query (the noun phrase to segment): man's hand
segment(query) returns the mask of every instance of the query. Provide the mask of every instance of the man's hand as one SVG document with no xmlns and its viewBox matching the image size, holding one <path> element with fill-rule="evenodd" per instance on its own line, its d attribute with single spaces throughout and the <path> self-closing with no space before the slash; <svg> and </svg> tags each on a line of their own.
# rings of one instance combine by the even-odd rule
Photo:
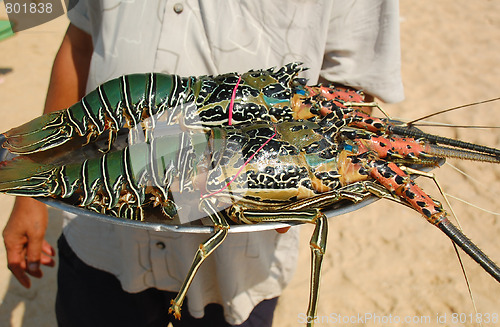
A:
<svg viewBox="0 0 500 327">
<path fill-rule="evenodd" d="M 42 272 L 40 268 L 40 264 L 52 267 L 56 264 L 52 257 L 56 254 L 49 242 L 45 241 L 44 237 L 48 222 L 48 215 L 46 205 L 30 198 L 17 197 L 12 212 L 3 232 L 3 236 L 7 254 L 8 267 L 21 284 L 28 289 L 31 284 L 30 279 L 27 274 L 37 278 L 42 277 Z"/>
</svg>

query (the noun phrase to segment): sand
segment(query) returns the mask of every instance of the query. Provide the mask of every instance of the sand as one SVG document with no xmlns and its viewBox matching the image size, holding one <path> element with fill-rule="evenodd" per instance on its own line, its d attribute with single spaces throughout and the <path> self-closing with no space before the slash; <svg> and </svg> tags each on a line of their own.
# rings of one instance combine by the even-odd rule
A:
<svg viewBox="0 0 500 327">
<path fill-rule="evenodd" d="M 317 326 L 473 326 L 470 319 L 476 317 L 460 265 L 450 241 L 439 231 L 410 209 L 382 199 L 374 204 L 350 214 L 331 218 L 329 224 L 328 248 L 324 263 L 318 315 L 321 320 Z M 500 81 L 500 60 L 498 42 L 500 38 L 500 1 L 401 0 L 401 31 L 403 67 L 406 100 L 401 103 L 383 106 L 391 116 L 412 119 L 443 109 L 500 96 L 498 89 Z M 0 107 L 3 113 L 0 123 L 1 132 L 39 115 L 42 110 L 52 62 L 68 22 L 64 16 L 0 42 L 0 73 L 10 68 L 11 72 L 0 75 Z M 493 212 L 486 212 L 451 197 L 451 202 L 465 232 L 495 261 L 500 263 L 500 222 L 498 216 L 500 205 L 498 198 L 500 169 L 490 164 L 471 163 L 449 160 L 450 164 L 434 171 L 446 193 Z M 54 305 L 56 284 L 55 269 L 45 268 L 43 280 L 35 280 L 31 289 L 26 290 L 12 277 L 6 266 L 5 250 L 1 248 L 0 256 L 0 326 L 55 326 Z M 301 326 L 307 306 L 310 256 L 308 242 L 313 228 L 303 225 L 299 267 L 292 282 L 281 297 L 276 313 L 274 326 Z M 483 317 L 483 326 L 500 326 L 500 286 L 467 256 L 461 255 L 478 312 Z M 464 125 L 497 125 L 500 118 L 500 102 L 489 103 L 431 118 L 435 121 Z M 496 129 L 455 129 L 433 127 L 433 132 L 499 147 L 500 135 Z M 49 227 L 48 240 L 54 246 L 61 227 L 60 215 L 55 211 Z M 5 225 L 14 199 L 1 195 L 0 200 L 0 227 Z M 431 194 L 440 199 L 438 191 L 432 182 L 419 177 L 419 182 Z M 0 4 L 0 19 L 6 18 L 4 7 Z M 466 172 L 469 177 L 457 171 L 454 167 Z"/>
</svg>

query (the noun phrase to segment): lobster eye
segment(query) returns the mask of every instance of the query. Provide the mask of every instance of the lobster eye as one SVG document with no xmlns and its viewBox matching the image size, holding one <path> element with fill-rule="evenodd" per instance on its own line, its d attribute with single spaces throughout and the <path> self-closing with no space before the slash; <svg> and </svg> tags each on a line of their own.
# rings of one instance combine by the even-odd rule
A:
<svg viewBox="0 0 500 327">
<path fill-rule="evenodd" d="M 307 84 L 307 79 L 303 78 L 295 78 L 294 80 L 293 78 L 292 85 L 295 86 L 306 86 Z"/>
</svg>

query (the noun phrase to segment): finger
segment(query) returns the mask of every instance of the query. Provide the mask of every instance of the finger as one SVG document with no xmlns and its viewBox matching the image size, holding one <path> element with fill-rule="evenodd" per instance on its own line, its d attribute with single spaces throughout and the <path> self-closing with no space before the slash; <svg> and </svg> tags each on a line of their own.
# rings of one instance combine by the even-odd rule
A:
<svg viewBox="0 0 500 327">
<path fill-rule="evenodd" d="M 44 240 L 46 225 L 42 222 L 36 220 L 32 226 L 32 228 L 28 235 L 28 240 L 26 249 L 27 271 L 29 274 L 35 277 L 41 277 L 40 262 L 43 249 L 49 253 L 53 251 L 50 245 Z"/>
<path fill-rule="evenodd" d="M 23 260 L 23 264 L 17 263 L 8 263 L 8 267 L 9 269 L 15 277 L 20 283 L 20 284 L 26 288 L 30 288 L 31 284 L 30 280 L 28 276 L 25 272 L 25 265 Z"/>
<path fill-rule="evenodd" d="M 8 268 L 19 282 L 26 288 L 30 288 L 30 280 L 25 271 L 26 271 L 25 250 L 17 246 L 9 246 L 7 240 L 5 240 L 7 254 L 7 258 Z"/>
<path fill-rule="evenodd" d="M 42 245 L 44 241 L 43 236 L 35 233 L 29 238 L 27 245 L 26 251 L 27 271 L 28 274 L 34 277 L 40 278 L 42 276 L 42 272 L 40 269 L 40 264 L 42 253 Z"/>
<path fill-rule="evenodd" d="M 276 229 L 277 232 L 280 233 L 284 233 L 288 232 L 288 231 L 291 227 L 290 225 L 289 227 L 285 227 Z"/>
<path fill-rule="evenodd" d="M 53 247 L 45 240 L 43 240 L 42 245 L 42 252 L 40 260 L 40 264 L 51 267 L 55 267 L 55 262 L 53 258 L 54 254 L 55 256 L 55 251 Z"/>
<path fill-rule="evenodd" d="M 37 278 L 41 278 L 43 275 L 43 274 L 40 268 L 40 261 L 35 261 L 37 262 L 31 261 L 27 261 L 27 268 L 26 272 L 30 275 Z"/>
<path fill-rule="evenodd" d="M 40 259 L 40 264 L 45 265 L 43 266 L 54 267 L 55 265 L 55 260 L 50 256 L 46 255 L 42 253 L 41 260 Z"/>
<path fill-rule="evenodd" d="M 24 241 L 18 242 L 9 235 L 4 234 L 4 241 L 6 250 L 7 258 L 7 264 L 8 268 L 12 273 L 15 277 L 24 287 L 29 288 L 31 284 L 29 278 L 25 272 L 26 268 L 26 260 L 25 262 L 26 253 L 25 249 L 23 245 Z"/>
<path fill-rule="evenodd" d="M 55 251 L 53 247 L 44 239 L 42 243 L 42 249 L 43 253 L 44 253 L 50 256 L 55 256 Z"/>
</svg>

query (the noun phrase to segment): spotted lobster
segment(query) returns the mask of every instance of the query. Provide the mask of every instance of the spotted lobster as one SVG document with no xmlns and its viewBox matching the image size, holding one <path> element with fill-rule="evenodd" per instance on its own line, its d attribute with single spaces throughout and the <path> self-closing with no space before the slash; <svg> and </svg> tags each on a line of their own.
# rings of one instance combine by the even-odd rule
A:
<svg viewBox="0 0 500 327">
<path fill-rule="evenodd" d="M 229 220 L 239 224 L 275 222 L 312 223 L 316 226 L 311 239 L 312 263 L 308 318 L 316 315 L 321 265 L 326 248 L 327 218 L 323 211 L 346 202 L 359 202 L 371 195 L 391 199 L 411 207 L 443 232 L 500 282 L 500 268 L 449 221 L 441 204 L 427 195 L 411 178 L 416 171 L 408 166 L 436 167 L 446 156 L 500 163 L 500 150 L 427 134 L 389 119 L 374 118 L 359 109 L 367 106 L 376 107 L 376 103 L 365 103 L 362 92 L 333 85 L 306 86 L 306 80 L 296 77 L 304 68 L 296 62 L 284 67 L 215 76 L 185 77 L 152 73 L 123 76 L 103 84 L 69 108 L 42 116 L 3 134 L 3 146 L 14 158 L 0 163 L 0 192 L 21 196 L 57 198 L 88 210 L 115 217 L 147 221 L 153 214 L 161 220 L 173 219 L 184 209 L 175 202 L 179 197 L 190 196 L 197 198 L 200 217 L 209 216 L 215 227 L 213 235 L 199 248 L 187 277 L 170 309 L 177 319 L 188 288 L 201 264 L 224 240 L 230 227 Z M 129 134 L 125 141 L 119 135 Z"/>
</svg>

